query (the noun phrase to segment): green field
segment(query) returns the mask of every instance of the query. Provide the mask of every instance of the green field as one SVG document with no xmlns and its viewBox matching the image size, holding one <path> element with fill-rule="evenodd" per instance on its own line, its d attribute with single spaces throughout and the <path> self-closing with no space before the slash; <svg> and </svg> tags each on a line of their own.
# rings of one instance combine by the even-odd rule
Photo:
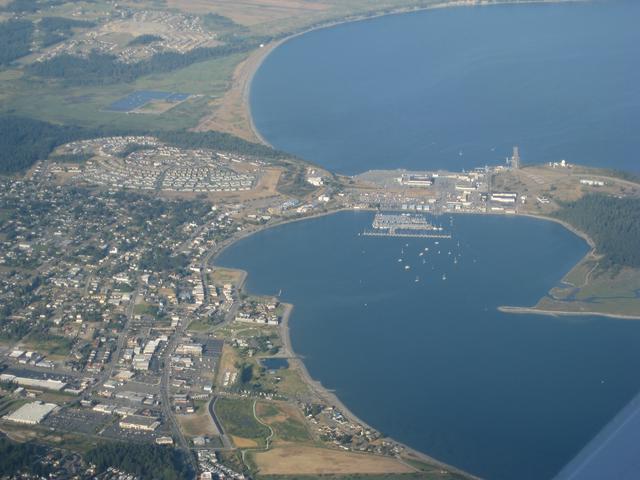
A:
<svg viewBox="0 0 640 480">
<path fill-rule="evenodd" d="M 293 442 L 310 442 L 312 439 L 301 417 L 296 418 L 295 412 L 288 411 L 291 407 L 285 409 L 274 403 L 259 402 L 258 414 L 261 421 L 268 424 L 274 430 L 274 441 Z"/>
<path fill-rule="evenodd" d="M 640 297 L 637 293 L 640 289 L 640 269 L 625 268 L 619 271 L 610 269 L 604 270 L 596 269 L 589 276 L 589 281 L 585 284 L 586 273 L 591 270 L 592 264 L 579 265 L 568 275 L 567 280 L 576 284 L 577 288 L 556 288 L 551 291 L 549 296 L 540 300 L 536 307 L 543 310 L 550 310 L 574 312 L 593 312 L 605 314 L 632 316 L 640 316 Z"/>
<path fill-rule="evenodd" d="M 8 70 L 0 73 L 0 113 L 8 113 L 36 118 L 50 122 L 94 126 L 108 125 L 126 128 L 151 130 L 156 129 L 178 130 L 196 126 L 199 120 L 210 111 L 209 103 L 215 98 L 219 97 L 228 89 L 235 66 L 243 59 L 245 55 L 232 55 L 227 57 L 201 62 L 173 72 L 143 77 L 134 82 L 102 86 L 68 86 L 59 81 L 38 79 L 24 76 L 17 70 Z M 163 113 L 153 114 L 143 114 L 103 111 L 112 102 L 138 90 L 154 90 L 187 93 L 195 96 Z"/>
<path fill-rule="evenodd" d="M 72 346 L 73 340 L 66 337 L 54 335 L 31 335 L 24 341 L 25 345 L 42 354 L 56 355 L 65 356 L 69 354 Z"/>
<path fill-rule="evenodd" d="M 253 400 L 249 399 L 239 399 L 219 398 L 215 406 L 215 410 L 227 434 L 256 441 L 262 447 L 270 433 L 269 429 L 260 423 L 254 418 L 253 411 Z"/>
</svg>

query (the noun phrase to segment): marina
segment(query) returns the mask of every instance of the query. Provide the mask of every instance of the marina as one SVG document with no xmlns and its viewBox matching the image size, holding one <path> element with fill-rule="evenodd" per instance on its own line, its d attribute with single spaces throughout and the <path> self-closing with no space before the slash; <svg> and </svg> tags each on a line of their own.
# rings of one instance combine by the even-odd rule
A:
<svg viewBox="0 0 640 480">
<path fill-rule="evenodd" d="M 451 234 L 444 232 L 442 227 L 430 223 L 424 215 L 404 213 L 402 214 L 393 214 L 377 213 L 374 217 L 372 225 L 373 230 L 365 230 L 361 235 L 376 237 L 422 238 L 428 238 L 447 239 L 451 238 Z"/>
</svg>

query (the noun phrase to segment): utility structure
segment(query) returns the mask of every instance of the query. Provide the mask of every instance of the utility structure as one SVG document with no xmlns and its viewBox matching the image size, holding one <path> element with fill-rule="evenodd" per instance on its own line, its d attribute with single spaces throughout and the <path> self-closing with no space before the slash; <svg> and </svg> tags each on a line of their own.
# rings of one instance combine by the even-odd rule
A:
<svg viewBox="0 0 640 480">
<path fill-rule="evenodd" d="M 512 155 L 509 160 L 509 161 L 511 168 L 515 169 L 519 169 L 521 165 L 521 161 L 519 153 L 519 148 L 518 146 L 514 146 Z"/>
</svg>

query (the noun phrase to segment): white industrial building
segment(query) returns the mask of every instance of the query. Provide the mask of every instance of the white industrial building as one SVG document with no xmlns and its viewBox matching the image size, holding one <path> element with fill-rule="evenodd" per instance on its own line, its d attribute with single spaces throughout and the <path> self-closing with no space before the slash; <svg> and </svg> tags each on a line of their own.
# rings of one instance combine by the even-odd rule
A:
<svg viewBox="0 0 640 480">
<path fill-rule="evenodd" d="M 0 381 L 14 383 L 27 388 L 37 388 L 55 391 L 59 391 L 66 387 L 66 383 L 58 380 L 46 379 L 35 379 L 24 377 L 20 377 L 9 374 L 0 374 Z"/>
<path fill-rule="evenodd" d="M 12 413 L 4 416 L 4 419 L 14 422 L 23 424 L 34 425 L 39 423 L 51 412 L 58 407 L 56 404 L 50 403 L 45 403 L 38 401 L 27 404 L 24 405 Z"/>
</svg>

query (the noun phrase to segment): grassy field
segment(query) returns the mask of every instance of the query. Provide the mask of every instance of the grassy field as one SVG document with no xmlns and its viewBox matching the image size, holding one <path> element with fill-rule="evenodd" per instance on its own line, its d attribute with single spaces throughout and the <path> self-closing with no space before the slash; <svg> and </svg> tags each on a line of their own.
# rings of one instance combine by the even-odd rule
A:
<svg viewBox="0 0 640 480">
<path fill-rule="evenodd" d="M 16 70 L 0 73 L 0 112 L 9 112 L 53 122 L 93 126 L 110 125 L 135 129 L 177 129 L 196 127 L 200 118 L 210 111 L 210 102 L 221 95 L 228 89 L 231 76 L 236 64 L 243 59 L 243 55 L 233 55 L 223 58 L 197 63 L 186 68 L 161 75 L 151 75 L 141 78 L 134 82 L 102 86 L 66 86 L 59 82 L 24 77 Z M 113 102 L 137 90 L 154 90 L 187 93 L 195 96 L 163 113 L 138 113 L 108 112 L 103 109 Z"/>
<path fill-rule="evenodd" d="M 215 267 L 213 271 L 210 276 L 211 281 L 215 284 L 221 286 L 225 284 L 231 284 L 236 287 L 241 284 L 244 280 L 246 273 L 240 270 L 237 270 L 220 267 Z"/>
<path fill-rule="evenodd" d="M 156 305 L 152 305 L 147 303 L 139 303 L 135 305 L 133 312 L 136 315 L 149 315 L 153 316 L 157 315 L 158 311 L 158 307 Z"/>
<path fill-rule="evenodd" d="M 281 442 L 310 442 L 312 439 L 304 423 L 304 419 L 299 411 L 294 407 L 288 404 L 280 402 L 258 402 L 256 406 L 256 412 L 259 419 L 270 426 L 274 431 L 274 444 Z"/>
<path fill-rule="evenodd" d="M 543 310 L 578 312 L 595 312 L 599 313 L 629 316 L 640 316 L 640 295 L 636 292 L 640 291 L 640 270 L 636 269 L 626 268 L 619 271 L 611 271 L 593 270 L 592 263 L 577 266 L 566 278 L 577 286 L 576 288 L 558 288 L 551 290 L 550 296 L 542 298 L 535 308 Z"/>
<path fill-rule="evenodd" d="M 360 474 L 392 474 L 415 473 L 415 469 L 392 458 L 370 455 L 302 445 L 290 445 L 281 447 L 276 447 L 266 452 L 255 452 L 250 455 L 257 466 L 259 474 L 264 475 L 337 475 Z"/>
<path fill-rule="evenodd" d="M 25 399 L 18 399 L 7 396 L 4 397 L 0 397 L 0 416 L 3 416 L 13 412 L 29 401 Z"/>
<path fill-rule="evenodd" d="M 218 436 L 219 433 L 207 409 L 208 402 L 204 401 L 196 404 L 196 410 L 194 414 L 186 415 L 176 415 L 181 428 L 186 435 L 190 437 L 201 436 Z"/>
<path fill-rule="evenodd" d="M 59 431 L 52 431 L 45 427 L 20 425 L 7 422 L 0 424 L 0 431 L 7 435 L 11 439 L 18 442 L 35 441 L 40 443 L 57 447 L 63 447 L 67 450 L 83 453 L 98 445 L 98 441 L 88 436 L 70 433 L 62 433 Z"/>
<path fill-rule="evenodd" d="M 217 401 L 215 409 L 226 433 L 240 440 L 245 439 L 250 440 L 251 444 L 244 447 L 263 446 L 267 437 L 270 433 L 268 428 L 261 424 L 254 418 L 253 411 L 253 400 L 249 399 L 238 399 L 221 398 Z"/>
<path fill-rule="evenodd" d="M 39 337 L 30 336 L 23 342 L 24 346 L 43 354 L 58 356 L 65 356 L 69 354 L 73 340 L 67 337 L 53 335 L 49 335 L 47 336 L 37 336 Z"/>
<path fill-rule="evenodd" d="M 453 480 L 464 479 L 465 477 L 444 472 L 438 470 L 430 473 L 426 472 L 416 473 L 371 474 L 324 475 L 257 475 L 258 480 L 397 480 Z"/>
</svg>

